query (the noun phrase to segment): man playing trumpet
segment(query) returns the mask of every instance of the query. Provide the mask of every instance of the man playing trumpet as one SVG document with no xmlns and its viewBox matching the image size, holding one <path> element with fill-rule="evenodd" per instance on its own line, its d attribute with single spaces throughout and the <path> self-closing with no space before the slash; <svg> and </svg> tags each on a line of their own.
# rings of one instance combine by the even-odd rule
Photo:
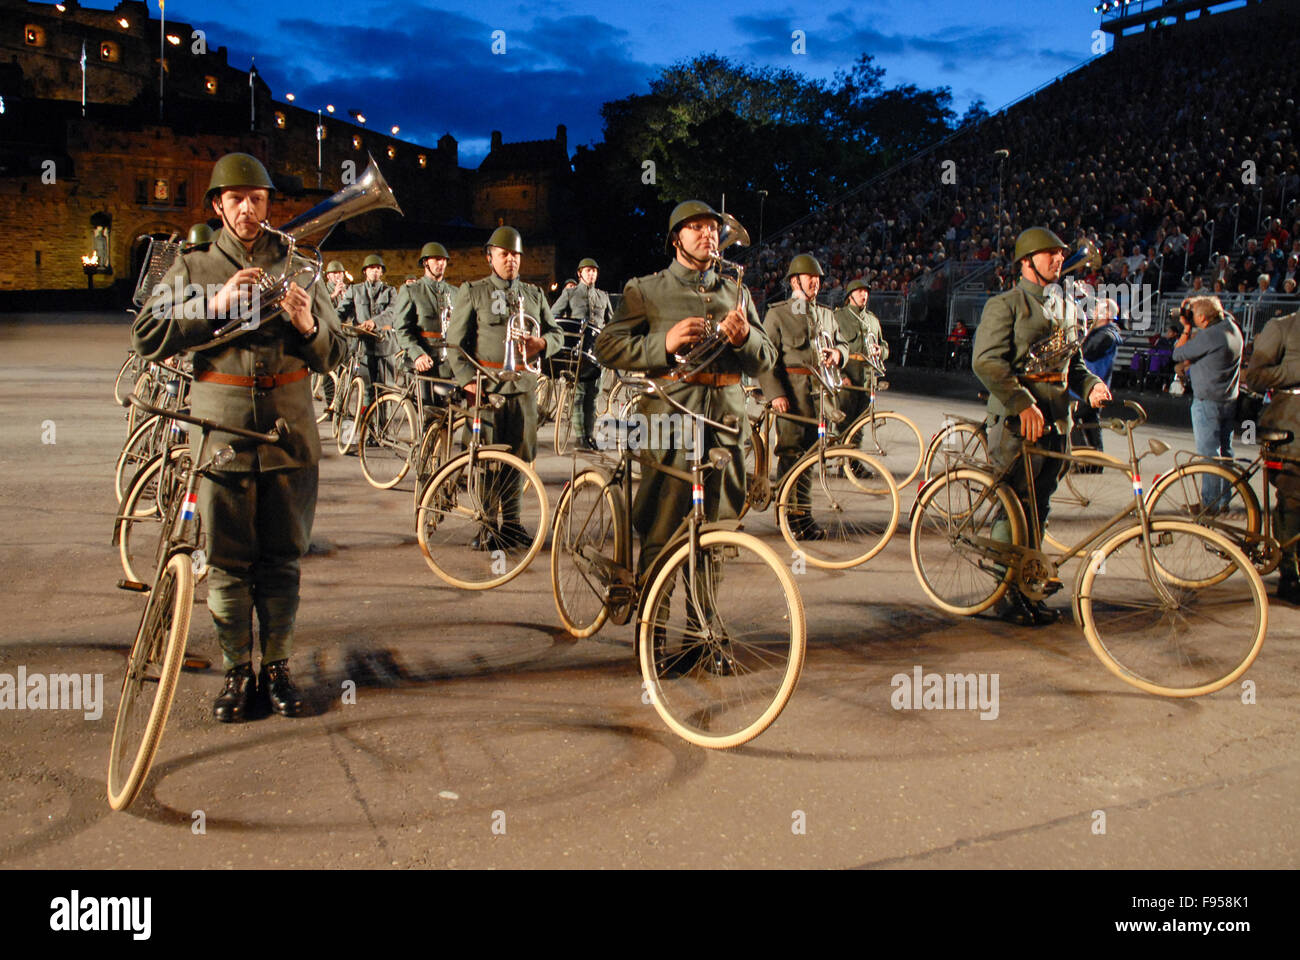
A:
<svg viewBox="0 0 1300 960">
<path fill-rule="evenodd" d="M 861 388 L 865 386 L 869 364 L 879 363 L 878 375 L 889 355 L 889 347 L 884 338 L 880 321 L 868 308 L 869 286 L 863 279 L 855 279 L 847 285 L 845 302 L 834 314 L 849 357 L 843 368 L 844 375 L 851 385 Z M 839 408 L 845 415 L 840 429 L 847 428 L 863 413 L 868 401 L 863 390 L 843 390 L 838 398 Z"/>
</svg>

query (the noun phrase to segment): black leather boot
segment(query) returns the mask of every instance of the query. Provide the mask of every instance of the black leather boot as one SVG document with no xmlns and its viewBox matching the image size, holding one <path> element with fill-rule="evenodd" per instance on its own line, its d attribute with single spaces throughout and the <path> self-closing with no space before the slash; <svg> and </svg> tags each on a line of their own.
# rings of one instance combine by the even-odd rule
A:
<svg viewBox="0 0 1300 960">
<path fill-rule="evenodd" d="M 287 659 L 263 663 L 259 679 L 259 686 L 271 709 L 282 716 L 295 717 L 304 715 L 305 699 L 293 682 L 290 676 Z"/>
<path fill-rule="evenodd" d="M 240 722 L 248 718 L 257 688 L 251 664 L 241 664 L 227 672 L 223 690 L 213 702 L 213 715 L 216 720 L 227 723 Z"/>
</svg>

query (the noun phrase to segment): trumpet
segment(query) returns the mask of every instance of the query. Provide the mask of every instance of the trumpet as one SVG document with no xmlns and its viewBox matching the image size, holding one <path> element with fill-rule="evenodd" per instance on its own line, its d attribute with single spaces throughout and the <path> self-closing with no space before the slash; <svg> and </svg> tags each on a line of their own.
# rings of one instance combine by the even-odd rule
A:
<svg viewBox="0 0 1300 960">
<path fill-rule="evenodd" d="M 748 292 L 743 282 L 744 266 L 722 258 L 721 251 L 734 244 L 747 247 L 751 241 L 747 231 L 734 216 L 724 212 L 716 246 L 711 248 L 709 253 L 711 264 L 721 277 L 728 271 L 732 271 L 737 289 L 737 309 L 746 314 Z M 678 367 L 672 372 L 675 379 L 683 379 L 701 371 L 714 361 L 729 344 L 727 337 L 718 329 L 717 322 L 713 321 L 711 330 L 687 352 L 674 354 Z"/>
<path fill-rule="evenodd" d="M 505 338 L 505 354 L 501 377 L 505 382 L 513 382 L 521 376 L 521 371 L 536 374 L 541 374 L 541 354 L 539 353 L 531 362 L 527 360 L 527 339 L 533 337 L 540 338 L 542 334 L 539 320 L 524 311 L 523 297 L 518 297 L 516 311 L 508 317 Z"/>
</svg>

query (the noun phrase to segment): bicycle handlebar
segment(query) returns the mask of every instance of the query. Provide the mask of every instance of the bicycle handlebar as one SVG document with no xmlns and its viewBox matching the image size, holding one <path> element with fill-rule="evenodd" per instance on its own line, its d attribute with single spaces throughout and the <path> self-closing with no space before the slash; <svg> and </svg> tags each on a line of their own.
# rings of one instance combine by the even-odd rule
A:
<svg viewBox="0 0 1300 960">
<path fill-rule="evenodd" d="M 263 433 L 227 426 L 176 411 L 159 408 L 147 403 L 132 393 L 122 403 L 123 407 L 132 405 L 149 414 L 192 424 L 200 427 L 209 432 L 218 432 L 274 445 L 291 433 L 291 428 L 284 418 L 277 419 L 271 432 Z"/>
</svg>

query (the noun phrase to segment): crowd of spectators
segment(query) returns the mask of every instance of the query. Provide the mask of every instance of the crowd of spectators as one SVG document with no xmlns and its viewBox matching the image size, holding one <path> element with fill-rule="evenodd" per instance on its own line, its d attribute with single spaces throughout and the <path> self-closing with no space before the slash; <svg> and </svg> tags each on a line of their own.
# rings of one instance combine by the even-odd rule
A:
<svg viewBox="0 0 1300 960">
<path fill-rule="evenodd" d="M 834 303 L 847 282 L 862 277 L 878 292 L 899 291 L 936 324 L 948 289 L 969 279 L 989 291 L 1008 287 L 1013 273 L 1006 261 L 1019 229 L 1046 224 L 1071 244 L 1087 236 L 1102 253 L 1102 266 L 1086 280 L 1148 284 L 1164 293 L 1218 292 L 1231 312 L 1267 293 L 1268 317 L 1295 309 L 1282 298 L 1295 297 L 1300 275 L 1300 159 L 1297 153 L 1295 91 L 1300 88 L 1300 33 L 1256 7 L 1249 12 L 1205 15 L 1206 22 L 1157 29 L 1114 50 L 765 241 L 747 275 L 763 296 L 781 296 L 785 265 L 796 252 L 813 252 L 830 273 L 822 292 Z M 956 183 L 943 183 L 945 169 L 956 174 Z M 1261 56 L 1261 37 L 1268 37 L 1268 56 Z M 997 203 L 1001 179 L 1006 202 Z"/>
</svg>

